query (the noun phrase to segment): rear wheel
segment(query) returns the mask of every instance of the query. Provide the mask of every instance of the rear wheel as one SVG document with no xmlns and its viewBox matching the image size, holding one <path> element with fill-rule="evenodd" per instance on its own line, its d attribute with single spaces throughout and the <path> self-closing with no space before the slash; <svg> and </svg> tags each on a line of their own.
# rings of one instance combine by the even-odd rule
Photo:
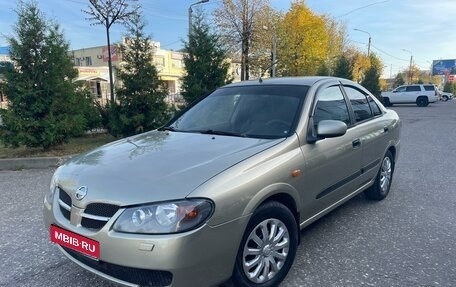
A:
<svg viewBox="0 0 456 287">
<path fill-rule="evenodd" d="M 269 287 L 278 286 L 287 274 L 294 260 L 298 243 L 298 226 L 292 213 L 287 207 L 280 203 L 274 201 L 270 201 L 263 204 L 255 211 L 250 220 L 242 240 L 237 256 L 232 278 L 232 283 L 237 287 Z"/>
<path fill-rule="evenodd" d="M 388 150 L 383 159 L 378 173 L 374 184 L 365 191 L 365 195 L 370 199 L 375 200 L 380 200 L 384 199 L 388 195 L 390 188 L 393 176 L 394 168 L 394 163 L 392 153 Z"/>
<path fill-rule="evenodd" d="M 418 99 L 416 101 L 417 106 L 421 107 L 425 107 L 428 106 L 429 103 L 427 97 L 418 97 Z"/>
</svg>

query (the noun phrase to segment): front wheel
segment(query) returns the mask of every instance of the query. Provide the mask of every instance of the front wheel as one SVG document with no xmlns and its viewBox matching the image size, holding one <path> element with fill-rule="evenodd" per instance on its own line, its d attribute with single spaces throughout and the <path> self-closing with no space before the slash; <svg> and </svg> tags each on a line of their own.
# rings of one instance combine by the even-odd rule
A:
<svg viewBox="0 0 456 287">
<path fill-rule="evenodd" d="M 448 101 L 449 100 L 448 96 L 444 95 L 442 98 L 443 101 Z"/>
<path fill-rule="evenodd" d="M 375 200 L 380 200 L 384 199 L 388 195 L 390 188 L 393 176 L 394 168 L 394 162 L 392 153 L 388 150 L 383 159 L 378 173 L 374 184 L 365 191 L 365 195 L 370 199 Z"/>
<path fill-rule="evenodd" d="M 271 201 L 263 204 L 255 211 L 250 220 L 240 245 L 237 256 L 232 278 L 232 283 L 237 287 L 269 287 L 278 286 L 287 274 L 293 263 L 297 248 L 299 232 L 297 223 L 291 211 L 285 206 L 279 202 Z"/>
</svg>

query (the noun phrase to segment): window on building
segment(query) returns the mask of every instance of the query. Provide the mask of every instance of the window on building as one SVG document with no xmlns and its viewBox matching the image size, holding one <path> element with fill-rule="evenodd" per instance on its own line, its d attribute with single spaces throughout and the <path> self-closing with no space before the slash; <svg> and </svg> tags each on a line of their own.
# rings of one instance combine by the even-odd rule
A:
<svg viewBox="0 0 456 287">
<path fill-rule="evenodd" d="M 92 60 L 90 56 L 89 57 L 85 57 L 85 60 L 86 66 L 92 66 Z"/>
<path fill-rule="evenodd" d="M 82 63 L 81 58 L 77 57 L 75 59 L 75 65 L 78 66 L 82 66 Z"/>
</svg>

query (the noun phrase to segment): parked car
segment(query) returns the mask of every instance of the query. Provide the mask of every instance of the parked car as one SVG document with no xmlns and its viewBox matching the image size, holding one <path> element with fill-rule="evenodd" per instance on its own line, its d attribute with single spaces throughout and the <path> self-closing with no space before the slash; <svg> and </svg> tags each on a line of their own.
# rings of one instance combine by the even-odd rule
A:
<svg viewBox="0 0 456 287">
<path fill-rule="evenodd" d="M 229 279 L 237 286 L 275 287 L 284 279 L 293 263 L 299 241 L 299 231 L 361 192 L 372 200 L 381 200 L 388 196 L 400 147 L 400 120 L 395 111 L 386 109 L 363 87 L 351 81 L 329 77 L 306 77 L 302 78 L 277 78 L 236 83 L 220 88 L 193 104 L 162 128 L 114 142 L 73 158 L 57 169 L 44 199 L 44 221 L 52 240 L 67 257 L 89 271 L 120 284 L 147 286 L 214 286 Z"/>
<path fill-rule="evenodd" d="M 439 91 L 441 100 L 443 101 L 447 101 L 453 99 L 453 94 L 449 92 L 447 92 Z"/>
<path fill-rule="evenodd" d="M 400 86 L 395 89 L 391 92 L 382 92 L 383 102 L 385 106 L 391 106 L 394 104 L 407 104 L 416 103 L 420 107 L 425 107 L 429 105 L 429 103 L 433 103 L 437 101 L 439 96 L 437 88 L 431 84 L 414 84 L 412 85 L 406 85 Z"/>
</svg>

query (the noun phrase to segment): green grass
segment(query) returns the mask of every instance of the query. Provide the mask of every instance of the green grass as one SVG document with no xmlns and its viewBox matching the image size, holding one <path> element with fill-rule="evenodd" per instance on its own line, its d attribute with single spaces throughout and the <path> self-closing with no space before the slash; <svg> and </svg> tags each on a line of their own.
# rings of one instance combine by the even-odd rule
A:
<svg viewBox="0 0 456 287">
<path fill-rule="evenodd" d="M 92 135 L 88 135 L 78 138 L 71 139 L 68 143 L 53 147 L 45 152 L 43 149 L 37 148 L 28 148 L 24 147 L 14 148 L 8 148 L 0 144 L 0 158 L 9 158 L 32 157 L 40 157 L 59 156 L 72 155 L 87 151 L 94 148 L 110 142 L 116 140 L 116 138 L 108 134 L 96 134 Z"/>
</svg>

